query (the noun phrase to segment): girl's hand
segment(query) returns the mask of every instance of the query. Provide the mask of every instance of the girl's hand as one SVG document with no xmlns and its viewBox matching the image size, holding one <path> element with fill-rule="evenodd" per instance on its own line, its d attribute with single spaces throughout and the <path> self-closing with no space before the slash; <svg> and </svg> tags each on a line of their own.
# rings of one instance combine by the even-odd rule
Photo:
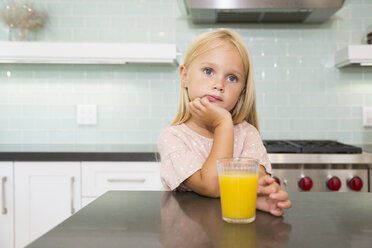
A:
<svg viewBox="0 0 372 248">
<path fill-rule="evenodd" d="M 274 180 L 270 175 L 266 175 L 259 178 L 258 185 L 257 194 L 256 208 L 263 211 L 268 212 L 276 216 L 281 216 L 283 213 L 283 209 L 287 209 L 292 206 L 292 202 L 288 198 L 288 193 L 282 190 L 278 184 Z"/>
<path fill-rule="evenodd" d="M 207 97 L 202 97 L 204 98 L 197 98 L 190 102 L 189 105 L 191 114 L 203 123 L 208 126 L 214 128 L 216 127 L 225 121 L 230 121 L 231 123 L 231 114 L 227 110 L 212 103 L 210 103 Z"/>
</svg>

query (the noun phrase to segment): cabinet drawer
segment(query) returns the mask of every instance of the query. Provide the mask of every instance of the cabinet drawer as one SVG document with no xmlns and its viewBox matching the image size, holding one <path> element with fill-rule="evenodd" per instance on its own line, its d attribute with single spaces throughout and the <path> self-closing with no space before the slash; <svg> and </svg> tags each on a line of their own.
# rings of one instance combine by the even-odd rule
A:
<svg viewBox="0 0 372 248">
<path fill-rule="evenodd" d="M 160 178 L 160 163 L 156 162 L 82 162 L 82 195 L 85 197 L 96 197 L 110 190 L 162 190 L 162 186 Z"/>
</svg>

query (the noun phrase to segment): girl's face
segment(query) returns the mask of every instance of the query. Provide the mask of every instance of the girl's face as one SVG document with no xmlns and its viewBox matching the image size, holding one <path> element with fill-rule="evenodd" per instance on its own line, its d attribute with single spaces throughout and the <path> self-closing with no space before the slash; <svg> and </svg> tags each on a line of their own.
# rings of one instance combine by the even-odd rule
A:
<svg viewBox="0 0 372 248">
<path fill-rule="evenodd" d="M 207 97 L 209 101 L 229 111 L 235 106 L 244 87 L 246 82 L 244 75 L 244 67 L 242 59 L 237 49 L 227 41 L 220 46 L 199 55 L 191 62 L 188 68 L 181 66 L 180 71 L 182 87 L 187 87 L 190 100 L 191 102 L 196 98 L 200 98 Z"/>
</svg>

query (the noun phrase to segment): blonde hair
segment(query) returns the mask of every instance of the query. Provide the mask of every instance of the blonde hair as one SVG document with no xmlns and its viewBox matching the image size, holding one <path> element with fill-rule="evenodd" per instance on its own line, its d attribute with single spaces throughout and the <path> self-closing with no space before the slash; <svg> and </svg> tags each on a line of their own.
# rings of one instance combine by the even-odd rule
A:
<svg viewBox="0 0 372 248">
<path fill-rule="evenodd" d="M 184 59 L 184 67 L 187 69 L 193 60 L 199 55 L 222 45 L 226 42 L 230 42 L 239 52 L 243 61 L 245 78 L 246 84 L 236 104 L 230 112 L 232 116 L 233 123 L 236 124 L 245 120 L 246 121 L 254 126 L 259 130 L 257 113 L 256 108 L 256 101 L 255 88 L 253 78 L 253 69 L 250 57 L 247 49 L 240 35 L 234 31 L 223 29 L 222 30 L 210 31 L 202 34 L 198 36 L 193 40 L 188 49 Z M 190 119 L 191 115 L 189 108 L 189 98 L 187 88 L 181 86 L 180 95 L 180 100 L 179 109 L 177 114 L 171 125 L 178 125 L 183 123 Z"/>
</svg>

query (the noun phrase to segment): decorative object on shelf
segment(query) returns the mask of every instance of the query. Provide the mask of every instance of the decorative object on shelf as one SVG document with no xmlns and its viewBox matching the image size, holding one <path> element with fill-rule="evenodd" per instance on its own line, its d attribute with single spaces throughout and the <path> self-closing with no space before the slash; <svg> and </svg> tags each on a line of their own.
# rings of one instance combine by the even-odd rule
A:
<svg viewBox="0 0 372 248">
<path fill-rule="evenodd" d="M 9 41 L 24 41 L 28 40 L 28 36 L 30 31 L 32 31 L 43 28 L 48 16 L 47 12 L 38 10 L 35 9 L 32 3 L 28 3 L 23 1 L 9 1 L 3 8 L 0 12 L 3 22 L 8 25 L 9 29 Z"/>
</svg>

